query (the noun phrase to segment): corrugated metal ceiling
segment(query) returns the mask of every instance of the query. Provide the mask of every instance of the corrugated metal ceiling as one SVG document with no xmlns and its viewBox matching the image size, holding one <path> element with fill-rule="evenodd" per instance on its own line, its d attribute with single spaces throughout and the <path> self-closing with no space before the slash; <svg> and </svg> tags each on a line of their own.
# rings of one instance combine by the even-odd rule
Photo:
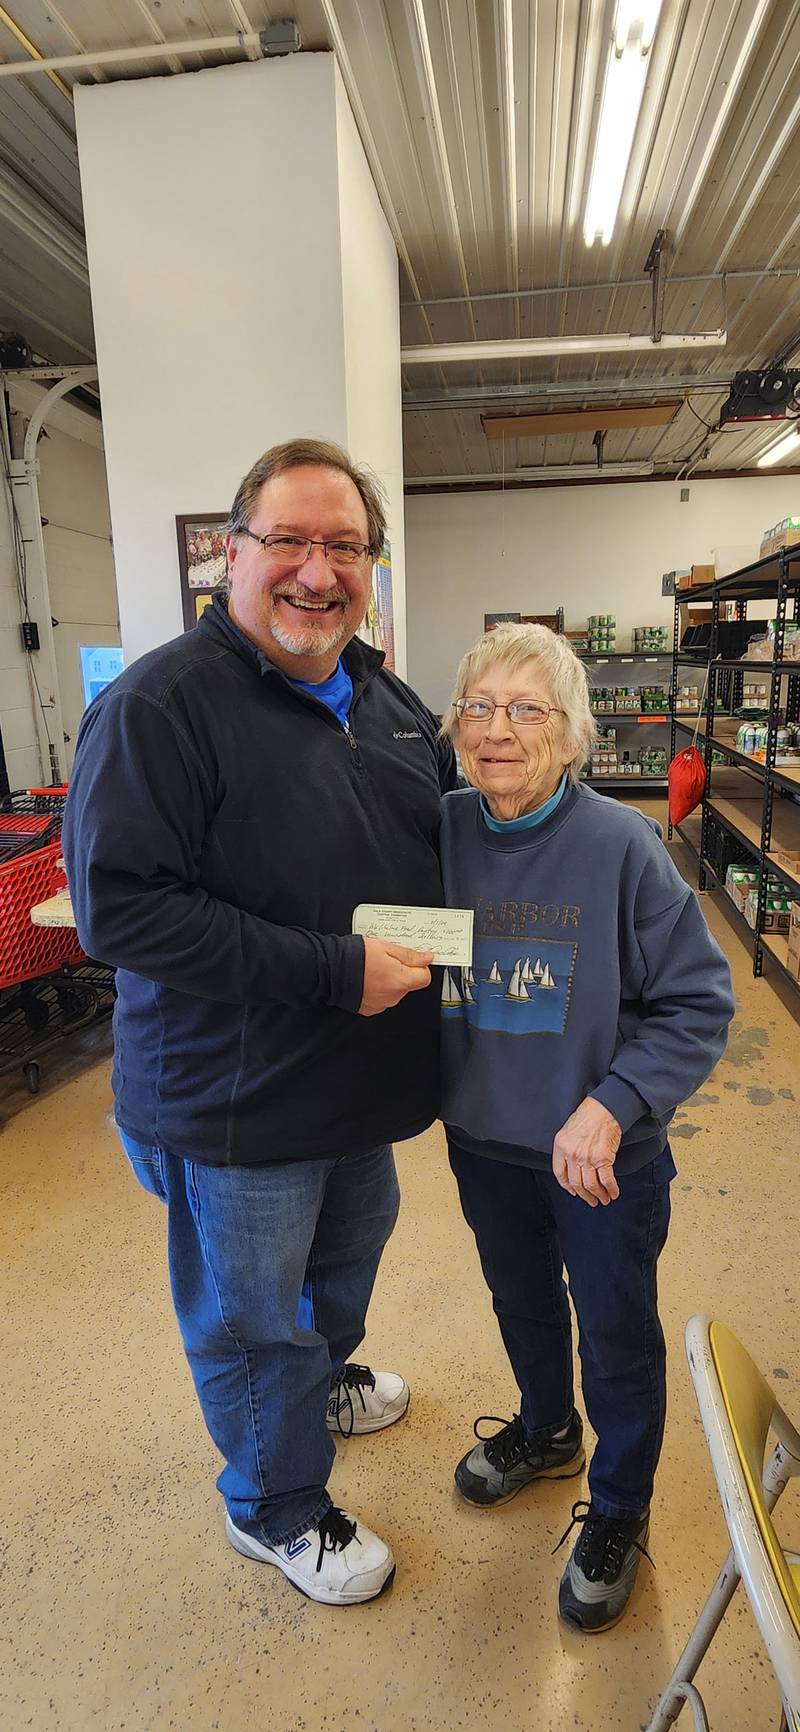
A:
<svg viewBox="0 0 800 1732">
<path fill-rule="evenodd" d="M 702 471 L 748 467 L 770 438 L 768 428 L 711 433 L 725 391 L 703 382 L 727 380 L 737 368 L 792 354 L 800 344 L 800 283 L 788 272 L 800 272 L 800 8 L 796 0 L 664 0 L 618 224 L 610 247 L 585 247 L 581 224 L 613 0 L 305 0 L 268 7 L 255 0 L 60 0 L 15 0 L 1 8 L 19 29 L 0 23 L 0 58 L 24 59 L 20 31 L 45 56 L 254 31 L 292 10 L 308 49 L 335 49 L 400 256 L 405 344 L 650 329 L 650 292 L 642 268 L 657 229 L 667 229 L 672 246 L 664 325 L 687 333 L 727 325 L 726 349 L 405 368 L 407 477 L 503 473 L 524 465 L 593 461 L 591 435 L 486 442 L 479 405 L 593 403 L 601 392 L 619 399 L 631 384 L 695 381 L 697 394 L 668 428 L 608 434 L 607 461 L 649 461 L 676 470 L 684 458 Z M 62 88 L 46 76 L 0 81 L 0 325 L 23 331 L 41 355 L 61 362 L 91 357 L 92 333 L 70 86 L 74 79 L 173 73 L 240 57 L 241 51 L 169 54 L 161 62 L 61 73 Z"/>
</svg>

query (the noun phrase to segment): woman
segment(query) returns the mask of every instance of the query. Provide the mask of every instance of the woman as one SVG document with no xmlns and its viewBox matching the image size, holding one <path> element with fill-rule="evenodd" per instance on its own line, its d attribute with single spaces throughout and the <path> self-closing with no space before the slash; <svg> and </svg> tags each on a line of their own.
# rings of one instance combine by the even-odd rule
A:
<svg viewBox="0 0 800 1732">
<path fill-rule="evenodd" d="M 657 1310 L 656 1265 L 667 1235 L 674 1168 L 666 1131 L 677 1105 L 701 1084 L 721 1056 L 734 1007 L 728 965 L 650 819 L 580 783 L 594 731 L 585 671 L 567 641 L 539 625 L 506 625 L 483 637 L 462 661 L 443 732 L 453 738 L 471 788 L 445 797 L 442 839 L 447 903 L 476 910 L 473 964 L 458 977 L 446 972 L 443 991 L 444 1113 L 452 1166 L 521 1397 L 521 1413 L 478 1444 L 458 1464 L 455 1484 L 471 1503 L 492 1507 L 538 1478 L 572 1477 L 583 1467 L 582 1423 L 574 1407 L 571 1325 L 563 1274 L 565 1264 L 578 1324 L 584 1400 L 598 1441 L 588 1474 L 591 1501 L 572 1510 L 581 1529 L 560 1584 L 559 1613 L 587 1633 L 609 1628 L 625 1611 L 648 1536 L 649 1506 L 666 1416 L 665 1347 Z"/>
</svg>

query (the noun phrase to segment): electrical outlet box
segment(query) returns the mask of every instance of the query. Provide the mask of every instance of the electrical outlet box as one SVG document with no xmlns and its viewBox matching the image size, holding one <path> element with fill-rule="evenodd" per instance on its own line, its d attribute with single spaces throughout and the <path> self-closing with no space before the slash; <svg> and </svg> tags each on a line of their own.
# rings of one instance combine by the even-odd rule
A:
<svg viewBox="0 0 800 1732">
<path fill-rule="evenodd" d="M 263 27 L 259 33 L 259 41 L 262 54 L 266 57 L 276 57 L 299 52 L 302 47 L 303 37 L 294 19 L 281 18 Z"/>
</svg>

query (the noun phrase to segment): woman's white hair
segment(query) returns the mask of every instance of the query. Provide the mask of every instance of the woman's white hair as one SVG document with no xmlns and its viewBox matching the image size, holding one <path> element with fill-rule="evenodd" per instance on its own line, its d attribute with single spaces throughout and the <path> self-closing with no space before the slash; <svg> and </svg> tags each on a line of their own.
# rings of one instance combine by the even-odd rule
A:
<svg viewBox="0 0 800 1732">
<path fill-rule="evenodd" d="M 441 734 L 456 741 L 459 725 L 456 703 L 469 693 L 479 691 L 481 678 L 489 666 L 501 665 L 514 673 L 529 661 L 536 661 L 545 676 L 556 706 L 564 715 L 566 747 L 574 755 L 567 768 L 570 780 L 578 783 L 596 735 L 596 725 L 591 712 L 587 672 L 568 640 L 540 624 L 518 624 L 508 623 L 486 634 L 466 653 L 459 666 L 451 701 L 442 723 Z"/>
</svg>

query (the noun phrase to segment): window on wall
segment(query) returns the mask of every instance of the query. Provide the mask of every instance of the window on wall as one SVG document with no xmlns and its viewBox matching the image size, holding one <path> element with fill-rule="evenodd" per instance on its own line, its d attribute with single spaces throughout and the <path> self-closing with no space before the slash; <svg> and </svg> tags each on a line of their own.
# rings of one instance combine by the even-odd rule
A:
<svg viewBox="0 0 800 1732">
<path fill-rule="evenodd" d="M 123 670 L 123 652 L 120 646 L 81 646 L 79 652 L 85 705 L 90 704 Z"/>
</svg>

